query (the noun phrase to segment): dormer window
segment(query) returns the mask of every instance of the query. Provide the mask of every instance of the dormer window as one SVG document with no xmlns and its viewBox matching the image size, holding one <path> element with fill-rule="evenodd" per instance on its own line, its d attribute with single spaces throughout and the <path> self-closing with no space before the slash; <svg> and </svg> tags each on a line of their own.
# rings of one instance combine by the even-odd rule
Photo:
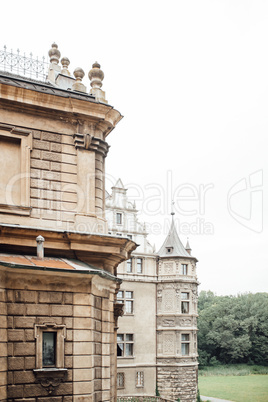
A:
<svg viewBox="0 0 268 402">
<path fill-rule="evenodd" d="M 166 250 L 167 254 L 171 254 L 173 251 L 173 247 L 166 247 Z"/>
<path fill-rule="evenodd" d="M 122 223 L 122 213 L 116 213 L 116 224 L 117 224 L 121 225 Z"/>
</svg>

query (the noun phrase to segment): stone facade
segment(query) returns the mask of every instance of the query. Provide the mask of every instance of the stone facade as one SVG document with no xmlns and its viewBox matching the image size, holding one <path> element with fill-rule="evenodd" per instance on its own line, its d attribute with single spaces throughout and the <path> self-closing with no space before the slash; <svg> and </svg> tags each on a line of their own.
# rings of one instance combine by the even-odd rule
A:
<svg viewBox="0 0 268 402">
<path fill-rule="evenodd" d="M 162 246 L 157 253 L 147 240 L 147 233 L 144 226 L 138 222 L 135 204 L 130 202 L 126 194 L 127 190 L 119 179 L 112 189 L 112 194 L 106 198 L 106 214 L 110 233 L 131 238 L 140 245 L 132 254 L 132 258 L 118 266 L 118 275 L 123 281 L 118 295 L 125 304 L 125 315 L 119 319 L 118 343 L 124 347 L 124 340 L 120 339 L 120 335 L 128 334 L 132 336 L 133 342 L 133 349 L 127 357 L 122 353 L 118 357 L 118 395 L 123 396 L 155 395 L 156 383 L 161 396 L 169 400 L 180 400 L 184 402 L 195 402 L 197 393 L 197 293 L 196 258 L 192 256 L 189 244 L 184 248 L 178 236 L 173 215 L 169 233 Z"/>
<path fill-rule="evenodd" d="M 116 340 L 117 320 L 120 310 L 115 301 L 121 280 L 116 277 L 117 265 L 127 259 L 136 246 L 132 240 L 108 235 L 104 204 L 105 196 L 104 176 L 105 172 L 105 160 L 108 150 L 106 138 L 123 116 L 106 102 L 101 86 L 104 75 L 97 62 L 90 71 L 92 90 L 88 94 L 82 80 L 84 73 L 80 67 L 74 71 L 74 78 L 68 71 L 68 59 L 62 58 L 62 69 L 59 65 L 60 53 L 55 43 L 49 52 L 50 62 L 47 82 L 41 82 L 14 75 L 6 72 L 0 73 L 0 151 L 1 161 L 0 186 L 0 401 L 60 401 L 116 402 Z"/>
</svg>

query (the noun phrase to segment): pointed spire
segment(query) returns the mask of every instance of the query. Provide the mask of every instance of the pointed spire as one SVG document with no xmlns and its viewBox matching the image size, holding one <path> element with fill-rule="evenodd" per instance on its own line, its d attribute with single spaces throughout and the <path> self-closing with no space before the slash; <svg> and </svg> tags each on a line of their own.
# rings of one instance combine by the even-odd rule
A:
<svg viewBox="0 0 268 402">
<path fill-rule="evenodd" d="M 185 248 L 189 255 L 191 255 L 191 252 L 192 250 L 189 243 L 189 238 L 187 238 L 186 248 L 185 246 Z"/>
<path fill-rule="evenodd" d="M 189 257 L 189 254 L 184 247 L 179 237 L 176 229 L 174 219 L 173 220 L 174 213 L 172 216 L 172 220 L 169 232 L 163 244 L 158 253 L 159 257 L 166 257 L 170 256 L 175 257 Z"/>
</svg>

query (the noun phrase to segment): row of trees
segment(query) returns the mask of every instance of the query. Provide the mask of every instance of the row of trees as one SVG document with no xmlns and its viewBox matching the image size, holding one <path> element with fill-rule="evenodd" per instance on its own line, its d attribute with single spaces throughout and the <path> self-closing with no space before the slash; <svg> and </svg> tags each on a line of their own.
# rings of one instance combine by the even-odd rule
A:
<svg viewBox="0 0 268 402">
<path fill-rule="evenodd" d="M 200 366 L 217 364 L 218 363 L 253 363 L 263 365 L 268 365 L 268 293 L 247 294 L 243 294 L 236 296 L 217 296 L 212 292 L 201 291 L 199 297 L 198 339 L 199 359 Z"/>
</svg>

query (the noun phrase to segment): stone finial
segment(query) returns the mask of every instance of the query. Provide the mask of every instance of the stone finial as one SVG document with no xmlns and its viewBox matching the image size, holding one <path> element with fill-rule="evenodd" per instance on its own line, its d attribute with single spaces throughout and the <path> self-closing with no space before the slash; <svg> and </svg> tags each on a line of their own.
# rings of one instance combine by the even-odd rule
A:
<svg viewBox="0 0 268 402">
<path fill-rule="evenodd" d="M 61 74 L 69 76 L 71 75 L 69 71 L 68 72 L 68 67 L 70 63 L 70 61 L 67 57 L 63 57 L 61 60 L 62 68 L 61 70 Z"/>
<path fill-rule="evenodd" d="M 102 70 L 100 68 L 100 63 L 96 62 L 92 65 L 92 69 L 89 71 L 88 76 L 90 80 L 90 84 L 92 88 L 89 93 L 93 95 L 96 97 L 96 100 L 107 103 L 106 99 L 105 98 L 105 92 L 101 90 L 102 84 L 102 82 L 104 78 L 104 74 Z"/>
<path fill-rule="evenodd" d="M 90 83 L 91 87 L 94 88 L 99 88 L 99 90 L 102 86 L 102 82 L 104 78 L 104 74 L 102 70 L 99 68 L 101 67 L 99 63 L 97 62 L 96 62 L 92 65 L 92 69 L 89 71 L 88 76 L 91 82 Z"/>
<path fill-rule="evenodd" d="M 187 237 L 187 243 L 185 247 L 185 250 L 189 253 L 187 254 L 191 255 L 191 252 L 192 250 L 189 243 L 189 239 Z"/>
<path fill-rule="evenodd" d="M 59 50 L 58 49 L 58 45 L 55 43 L 53 43 L 51 48 L 48 53 L 48 54 L 50 58 L 50 63 L 54 64 L 58 64 L 61 54 Z"/>
<path fill-rule="evenodd" d="M 73 73 L 76 80 L 76 81 L 72 86 L 72 90 L 82 92 L 86 92 L 86 88 L 84 84 L 82 82 L 83 77 L 84 79 L 85 74 L 83 70 L 83 69 L 78 67 L 78 68 L 75 69 Z"/>
</svg>

